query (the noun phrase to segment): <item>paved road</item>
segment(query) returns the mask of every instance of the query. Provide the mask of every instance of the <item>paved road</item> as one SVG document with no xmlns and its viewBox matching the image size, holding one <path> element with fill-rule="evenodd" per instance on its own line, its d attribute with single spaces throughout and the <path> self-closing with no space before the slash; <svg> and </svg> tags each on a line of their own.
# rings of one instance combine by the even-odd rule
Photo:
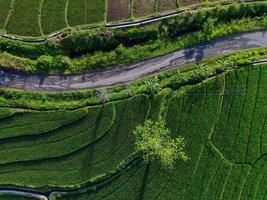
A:
<svg viewBox="0 0 267 200">
<path fill-rule="evenodd" d="M 237 51 L 242 50 L 259 47 L 267 47 L 267 31 L 257 31 L 255 32 L 245 33 L 217 40 L 204 44 L 195 46 L 187 49 L 181 50 L 165 55 L 158 57 L 119 68 L 115 68 L 101 72 L 85 74 L 83 75 L 57 76 L 48 76 L 32 75 L 12 70 L 0 69 L 0 84 L 4 87 L 8 87 L 36 91 L 61 91 L 83 89 L 111 86 L 116 84 L 129 82 L 149 75 L 161 71 L 177 67 L 182 67 L 183 65 L 220 55 Z"/>
</svg>

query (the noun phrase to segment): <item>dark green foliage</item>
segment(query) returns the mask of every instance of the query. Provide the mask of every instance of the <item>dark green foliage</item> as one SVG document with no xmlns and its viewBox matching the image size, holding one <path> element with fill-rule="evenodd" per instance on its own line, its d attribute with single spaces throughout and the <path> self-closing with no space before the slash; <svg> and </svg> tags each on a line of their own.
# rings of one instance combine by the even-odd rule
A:
<svg viewBox="0 0 267 200">
<path fill-rule="evenodd" d="M 47 72 L 60 73 L 64 72 L 69 66 L 70 65 L 70 61 L 68 57 L 62 56 L 55 56 L 55 57 L 43 55 L 44 56 L 39 57 L 36 62 L 36 68 L 37 72 L 41 72 L 43 73 Z"/>
</svg>

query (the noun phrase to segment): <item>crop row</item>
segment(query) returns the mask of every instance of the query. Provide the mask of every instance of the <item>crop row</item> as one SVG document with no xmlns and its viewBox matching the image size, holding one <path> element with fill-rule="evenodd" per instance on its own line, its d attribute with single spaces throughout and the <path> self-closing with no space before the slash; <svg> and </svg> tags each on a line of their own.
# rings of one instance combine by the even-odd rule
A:
<svg viewBox="0 0 267 200">
<path fill-rule="evenodd" d="M 88 112 L 84 109 L 73 111 L 63 111 L 33 112 L 20 112 L 16 113 L 9 117 L 0 120 L 0 139 L 22 136 L 43 134 L 49 131 L 51 131 L 65 125 L 73 122 L 81 118 Z"/>
<path fill-rule="evenodd" d="M 30 36 L 38 36 L 44 34 L 48 34 L 55 31 L 65 28 L 69 26 L 77 25 L 88 24 L 99 22 L 103 22 L 105 19 L 105 0 L 85 0 L 81 1 L 71 0 L 14 0 L 0 0 L 0 29 L 5 29 L 7 33 L 14 34 Z"/>
<path fill-rule="evenodd" d="M 266 82 L 267 78 L 266 73 L 267 69 L 264 67 L 254 67 L 238 71 L 238 73 L 231 73 L 226 80 L 226 88 L 230 89 L 230 86 L 236 92 L 232 94 L 227 98 L 224 98 L 221 115 L 220 116 L 212 139 L 217 146 L 221 149 L 228 159 L 237 162 L 252 163 L 266 151 L 265 143 L 266 139 L 266 127 L 265 123 L 266 111 L 266 90 L 267 92 Z"/>
<path fill-rule="evenodd" d="M 174 134 L 178 134 L 185 137 L 187 144 L 186 150 L 190 156 L 190 160 L 186 162 L 177 162 L 177 165 L 171 170 L 167 170 L 161 167 L 157 161 L 145 165 L 141 163 L 134 165 L 122 175 L 96 190 L 59 197 L 56 199 L 62 199 L 67 200 L 74 199 L 81 200 L 92 199 L 96 200 L 131 199 L 153 199 L 157 200 L 172 199 L 203 199 L 207 200 L 212 199 L 234 200 L 237 199 L 264 200 L 266 197 L 266 149 L 262 149 L 262 154 L 252 154 L 246 153 L 255 148 L 258 149 L 259 141 L 253 145 L 247 145 L 254 141 L 258 141 L 260 137 L 266 138 L 266 131 L 252 135 L 248 144 L 248 135 L 241 131 L 239 142 L 233 147 L 226 142 L 228 137 L 235 137 L 235 132 L 230 131 L 237 130 L 234 122 L 234 118 L 230 117 L 229 113 L 235 114 L 238 122 L 240 117 L 245 118 L 244 111 L 242 115 L 239 109 L 242 109 L 244 98 L 253 105 L 249 111 L 257 113 L 261 111 L 260 106 L 255 106 L 255 97 L 259 103 L 262 94 L 266 94 L 266 87 L 260 84 L 264 79 L 267 68 L 253 67 L 230 72 L 228 74 L 219 76 L 206 82 L 190 87 L 183 91 L 174 92 L 166 98 L 166 112 L 165 116 L 168 126 Z M 242 151 L 242 155 L 247 155 L 245 160 L 239 160 L 229 159 L 229 154 Z M 265 126 L 263 123 L 252 123 L 253 129 L 258 130 Z M 253 121 L 262 121 L 262 115 L 254 114 Z M 258 94 L 251 92 L 251 88 L 260 88 Z M 247 90 L 243 90 L 244 81 L 248 83 Z M 160 103 L 153 103 L 152 106 L 156 105 L 159 110 Z M 247 97 L 247 95 L 253 95 L 253 97 Z M 162 96 L 157 99 L 164 99 Z M 249 157 L 255 158 L 258 156 L 256 160 Z M 262 111 L 266 110 L 265 106 Z M 227 149 L 231 147 L 231 151 Z"/>
<path fill-rule="evenodd" d="M 38 187 L 47 186 L 69 187 L 87 182 L 97 176 L 108 173 L 118 165 L 123 160 L 134 151 L 134 140 L 131 133 L 134 127 L 146 119 L 149 110 L 149 101 L 146 96 L 141 95 L 128 100 L 114 103 L 114 109 L 112 103 L 107 104 L 103 107 L 101 106 L 89 109 L 88 114 L 77 122 L 63 127 L 50 132 L 46 135 L 24 137 L 21 142 L 7 139 L 3 142 L 3 146 L 1 150 L 1 162 L 6 164 L 1 164 L 0 169 L 0 180 L 1 184 L 9 184 Z M 114 113 L 116 114 L 114 119 Z"/>
<path fill-rule="evenodd" d="M 160 12 L 164 12 L 177 9 L 180 5 L 182 7 L 202 2 L 204 0 L 180 0 L 182 1 L 174 0 L 82 0 L 80 1 L 74 0 L 0 0 L 0 29 L 6 30 L 7 33 L 19 35 L 32 36 L 36 36 L 45 35 L 67 27 L 79 25 L 100 23 L 127 19 L 138 18 L 155 14 Z"/>
</svg>

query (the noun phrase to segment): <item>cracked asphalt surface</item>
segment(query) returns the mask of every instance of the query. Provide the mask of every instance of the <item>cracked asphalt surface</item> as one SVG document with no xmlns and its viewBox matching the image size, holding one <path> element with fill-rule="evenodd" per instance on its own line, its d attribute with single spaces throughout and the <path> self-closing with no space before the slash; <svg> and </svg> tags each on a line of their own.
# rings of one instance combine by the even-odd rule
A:
<svg viewBox="0 0 267 200">
<path fill-rule="evenodd" d="M 267 31 L 258 31 L 254 32 L 250 32 L 219 39 L 207 43 L 194 46 L 193 47 L 181 50 L 165 55 L 156 57 L 145 61 L 132 64 L 122 67 L 109 69 L 104 71 L 79 75 L 60 76 L 49 76 L 28 74 L 18 71 L 8 69 L 0 68 L 0 83 L 1 87 L 5 87 L 36 91 L 63 91 L 84 89 L 105 87 L 128 82 L 145 77 L 157 72 L 169 69 L 182 67 L 183 65 L 192 63 L 216 56 L 243 50 L 260 47 L 267 47 Z"/>
</svg>

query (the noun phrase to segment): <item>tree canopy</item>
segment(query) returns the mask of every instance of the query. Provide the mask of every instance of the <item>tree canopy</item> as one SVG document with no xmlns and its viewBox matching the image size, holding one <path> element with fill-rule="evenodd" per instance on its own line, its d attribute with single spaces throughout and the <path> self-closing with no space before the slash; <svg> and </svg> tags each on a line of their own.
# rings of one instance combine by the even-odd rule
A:
<svg viewBox="0 0 267 200">
<path fill-rule="evenodd" d="M 155 159 L 158 159 L 164 167 L 172 168 L 177 160 L 178 159 L 185 161 L 189 159 L 188 155 L 184 152 L 185 144 L 185 139 L 180 136 L 175 137 L 177 138 L 172 138 L 170 129 L 167 128 L 164 120 L 157 121 L 147 120 L 143 125 L 139 125 L 134 129 L 134 133 L 136 137 L 136 146 L 137 150 L 140 150 L 143 154 L 143 158 L 147 163 Z"/>
</svg>

